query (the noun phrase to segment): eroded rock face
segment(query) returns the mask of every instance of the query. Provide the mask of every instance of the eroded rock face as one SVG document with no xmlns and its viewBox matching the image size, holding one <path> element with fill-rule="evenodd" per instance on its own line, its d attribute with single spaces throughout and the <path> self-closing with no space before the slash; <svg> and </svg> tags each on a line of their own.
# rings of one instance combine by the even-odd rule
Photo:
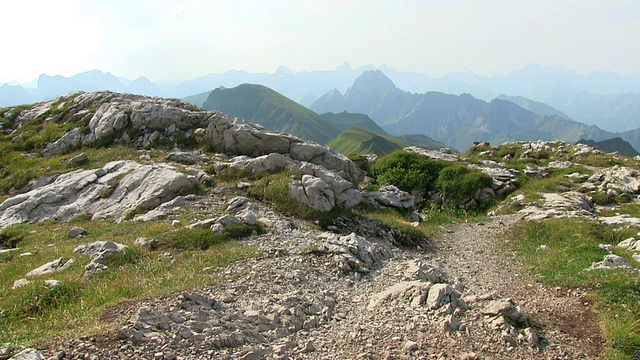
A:
<svg viewBox="0 0 640 360">
<path fill-rule="evenodd" d="M 144 213 L 154 209 L 160 205 L 172 200 L 181 194 L 195 190 L 198 181 L 193 177 L 182 173 L 173 167 L 165 164 L 144 165 L 131 161 L 116 161 L 106 164 L 103 168 L 90 170 L 79 170 L 60 175 L 51 182 L 37 187 L 32 190 L 8 199 L 0 205 L 0 229 L 16 223 L 28 222 L 32 223 L 52 219 L 60 221 L 67 221 L 76 216 L 87 214 L 91 214 L 93 219 L 113 219 L 120 222 L 135 213 Z"/>
<path fill-rule="evenodd" d="M 585 187 L 592 185 L 602 192 L 614 191 L 618 193 L 635 194 L 640 193 L 640 175 L 637 170 L 632 169 L 622 166 L 615 165 L 612 168 L 602 169 L 593 174 L 587 181 Z"/>
</svg>

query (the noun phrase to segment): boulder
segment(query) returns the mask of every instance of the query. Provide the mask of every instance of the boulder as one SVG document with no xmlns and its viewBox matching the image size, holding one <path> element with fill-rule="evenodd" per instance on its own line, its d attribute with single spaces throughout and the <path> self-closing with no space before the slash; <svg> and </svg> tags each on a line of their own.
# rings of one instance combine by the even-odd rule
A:
<svg viewBox="0 0 640 360">
<path fill-rule="evenodd" d="M 399 189 L 393 185 L 387 185 L 380 188 L 379 191 L 369 192 L 368 195 L 374 200 L 378 203 L 384 206 L 394 207 L 399 208 L 409 208 L 413 207 L 415 202 L 415 198 L 410 194 L 406 192 Z"/>
<path fill-rule="evenodd" d="M 617 255 L 613 254 L 609 254 L 605 256 L 604 261 L 597 262 L 593 262 L 591 267 L 587 268 L 586 271 L 601 270 L 622 269 L 633 270 L 633 267 L 623 258 Z"/>
<path fill-rule="evenodd" d="M 303 175 L 302 180 L 296 180 L 289 185 L 289 195 L 295 200 L 305 204 L 315 210 L 322 211 L 329 211 L 335 207 L 335 196 L 329 185 L 321 179 L 310 175 Z"/>
<path fill-rule="evenodd" d="M 167 157 L 167 161 L 175 162 L 178 163 L 186 165 L 192 165 L 196 164 L 197 160 L 196 156 L 193 154 L 188 152 L 176 151 L 172 151 Z"/>
<path fill-rule="evenodd" d="M 80 146 L 82 143 L 83 136 L 82 129 L 77 127 L 69 131 L 63 135 L 57 140 L 51 143 L 47 144 L 46 148 L 42 152 L 42 156 L 47 157 L 58 155 L 63 155 L 68 153 Z"/>
<path fill-rule="evenodd" d="M 80 227 L 74 227 L 68 232 L 67 236 L 70 238 L 78 238 L 83 236 L 87 234 L 88 233 L 87 230 L 84 229 Z"/>
<path fill-rule="evenodd" d="M 45 264 L 29 272 L 24 276 L 28 277 L 39 276 L 50 273 L 63 270 L 69 266 L 73 263 L 73 259 L 65 259 L 61 257 L 55 260 Z"/>
</svg>

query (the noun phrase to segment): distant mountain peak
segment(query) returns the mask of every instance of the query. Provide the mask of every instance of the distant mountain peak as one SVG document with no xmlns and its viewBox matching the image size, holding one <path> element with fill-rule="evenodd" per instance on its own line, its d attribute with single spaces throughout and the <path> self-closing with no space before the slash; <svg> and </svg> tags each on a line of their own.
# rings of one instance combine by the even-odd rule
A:
<svg viewBox="0 0 640 360">
<path fill-rule="evenodd" d="M 285 66 L 282 65 L 278 67 L 275 73 L 275 74 L 280 75 L 286 75 L 291 76 L 296 74 L 292 71 L 292 70 Z"/>
<path fill-rule="evenodd" d="M 351 89 L 355 89 L 363 87 L 374 88 L 379 88 L 388 89 L 392 90 L 397 88 L 393 82 L 380 70 L 366 70 L 356 79 Z"/>
</svg>

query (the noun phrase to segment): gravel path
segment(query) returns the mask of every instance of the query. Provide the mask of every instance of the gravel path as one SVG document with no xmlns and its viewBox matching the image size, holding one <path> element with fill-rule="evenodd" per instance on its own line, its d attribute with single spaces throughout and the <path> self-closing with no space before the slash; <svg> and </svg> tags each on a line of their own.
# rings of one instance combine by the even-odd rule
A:
<svg viewBox="0 0 640 360">
<path fill-rule="evenodd" d="M 247 243 L 262 251 L 264 256 L 219 269 L 210 275 L 224 279 L 220 286 L 129 305 L 109 312 L 108 321 L 119 321 L 124 325 L 119 332 L 72 340 L 65 344 L 51 344 L 43 351 L 46 356 L 69 359 L 417 359 L 577 359 L 595 357 L 602 346 L 595 315 L 590 311 L 588 300 L 582 292 L 548 288 L 527 277 L 514 258 L 506 258 L 496 250 L 496 244 L 516 221 L 516 217 L 497 217 L 478 224 L 457 224 L 431 239 L 433 250 L 393 248 L 393 257 L 367 274 L 340 271 L 331 255 L 317 251 L 317 246 L 328 235 L 316 226 L 272 213 L 258 206 L 261 215 L 273 224 L 268 233 L 250 238 Z M 529 326 L 512 326 L 501 316 L 485 315 L 486 309 L 495 303 L 510 304 L 509 300 L 529 316 Z M 358 230 L 374 243 L 387 244 L 394 234 L 377 224 L 363 223 Z M 537 346 L 531 347 L 529 333 L 537 334 L 540 339 Z M 435 288 L 442 290 L 443 297 L 435 300 Z M 347 233 L 354 224 L 344 224 L 343 233 Z"/>
</svg>

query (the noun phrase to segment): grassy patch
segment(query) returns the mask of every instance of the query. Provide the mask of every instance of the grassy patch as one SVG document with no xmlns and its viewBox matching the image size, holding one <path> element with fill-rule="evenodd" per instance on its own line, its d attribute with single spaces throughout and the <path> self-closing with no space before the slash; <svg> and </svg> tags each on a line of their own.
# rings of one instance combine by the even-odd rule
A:
<svg viewBox="0 0 640 360">
<path fill-rule="evenodd" d="M 248 230 L 231 229 L 223 236 L 215 241 L 206 242 L 204 231 L 173 227 L 167 222 L 154 223 L 87 221 L 86 217 L 79 217 L 66 224 L 48 222 L 36 224 L 19 224 L 4 230 L 0 235 L 4 239 L 15 239 L 22 252 L 32 252 L 31 257 L 5 256 L 0 260 L 0 291 L 3 295 L 0 299 L 0 343 L 27 345 L 37 344 L 44 339 L 58 339 L 95 333 L 115 329 L 119 324 L 101 319 L 103 311 L 124 301 L 153 297 L 215 284 L 219 277 L 206 268 L 220 267 L 235 261 L 255 255 L 253 249 L 242 245 L 233 239 L 246 235 Z M 109 271 L 89 277 L 82 276 L 91 257 L 73 253 L 75 246 L 99 240 L 108 240 L 128 245 L 129 249 L 109 260 Z M 71 258 L 75 262 L 63 271 L 29 279 L 31 283 L 24 287 L 12 289 L 14 281 L 23 278 L 28 271 L 60 257 Z M 139 237 L 158 240 L 161 245 L 158 251 L 138 247 L 132 244 Z M 83 239 L 68 239 L 67 234 L 72 226 L 82 226 L 88 233 Z M 44 286 L 45 279 L 61 280 L 62 284 L 60 288 L 49 289 Z M 205 239 L 205 246 L 193 239 Z M 186 241 L 179 247 L 180 240 Z"/>
<path fill-rule="evenodd" d="M 80 164 L 74 167 L 68 165 L 67 160 L 81 153 L 78 151 L 63 156 L 43 157 L 38 154 L 34 154 L 15 151 L 0 152 L 0 194 L 5 195 L 12 189 L 19 189 L 26 185 L 30 180 L 39 178 L 46 175 L 55 175 L 63 173 L 79 168 L 83 168 L 88 169 L 101 167 L 110 161 L 123 160 L 138 160 L 139 155 L 134 149 L 118 146 L 117 147 L 94 149 L 96 148 L 85 148 L 81 151 L 87 155 L 88 159 L 86 163 Z M 153 151 L 149 154 L 154 158 L 161 158 L 160 152 Z"/>
<path fill-rule="evenodd" d="M 608 217 L 623 214 L 627 214 L 633 217 L 640 217 L 640 204 L 631 203 L 621 205 L 619 208 L 613 209 L 602 209 L 598 210 L 597 215 L 600 216 L 604 216 Z"/>
<path fill-rule="evenodd" d="M 375 219 L 392 228 L 400 231 L 406 239 L 404 245 L 416 245 L 433 236 L 441 232 L 444 227 L 461 222 L 472 222 L 479 221 L 485 217 L 476 212 L 450 207 L 441 208 L 437 206 L 432 206 L 421 213 L 426 218 L 418 226 L 414 226 L 409 218 L 408 212 L 395 210 L 390 208 L 383 209 L 361 208 L 357 211 L 358 215 Z"/>
<path fill-rule="evenodd" d="M 606 341 L 604 359 L 633 359 L 634 354 L 640 350 L 640 304 L 638 300 L 640 293 L 640 278 L 637 273 L 621 270 L 584 272 L 594 261 L 601 261 L 605 254 L 599 249 L 598 244 L 616 244 L 630 234 L 622 232 L 615 232 L 589 221 L 580 219 L 554 219 L 549 221 L 520 223 L 515 227 L 504 247 L 509 252 L 514 251 L 525 260 L 530 270 L 548 284 L 566 287 L 580 287 L 590 289 L 592 295 L 597 301 L 597 310 L 600 314 L 601 329 Z M 631 258 L 629 253 L 619 249 L 613 251 L 638 266 Z M 541 251 L 537 249 L 542 245 L 547 245 L 547 250 Z"/>
</svg>

